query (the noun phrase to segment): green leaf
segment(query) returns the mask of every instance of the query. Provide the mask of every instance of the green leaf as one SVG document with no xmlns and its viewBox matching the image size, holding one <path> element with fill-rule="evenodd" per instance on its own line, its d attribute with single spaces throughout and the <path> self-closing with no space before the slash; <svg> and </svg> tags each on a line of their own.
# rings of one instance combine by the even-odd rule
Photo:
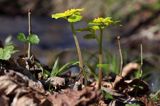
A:
<svg viewBox="0 0 160 106">
<path fill-rule="evenodd" d="M 14 46 L 12 45 L 8 45 L 4 47 L 4 50 L 11 51 L 15 50 L 14 49 Z"/>
<path fill-rule="evenodd" d="M 48 78 L 50 76 L 50 72 L 49 71 L 44 69 L 43 76 L 44 78 Z"/>
<path fill-rule="evenodd" d="M 91 28 L 96 31 L 96 30 L 100 30 L 100 27 L 98 26 L 92 26 L 89 28 Z M 102 27 L 102 29 L 103 29 L 103 28 Z"/>
<path fill-rule="evenodd" d="M 3 54 L 3 60 L 9 60 L 11 58 L 11 54 L 12 54 L 10 50 L 4 49 Z"/>
<path fill-rule="evenodd" d="M 27 40 L 26 37 L 24 33 L 19 33 L 17 37 L 18 40 L 24 42 L 28 41 Z"/>
<path fill-rule="evenodd" d="M 114 99 L 112 95 L 105 91 L 107 90 L 102 87 L 101 90 L 102 90 L 102 94 L 106 100 L 110 99 Z"/>
<path fill-rule="evenodd" d="M 38 44 L 40 41 L 39 37 L 35 34 L 32 34 L 27 37 L 27 41 L 32 44 Z"/>
<path fill-rule="evenodd" d="M 91 32 L 91 28 L 87 27 L 86 28 L 82 28 L 75 30 L 79 32 L 87 31 Z"/>
<path fill-rule="evenodd" d="M 53 76 L 57 76 L 57 75 L 59 68 L 59 58 L 57 58 L 52 68 L 52 70 L 50 76 L 50 77 Z"/>
<path fill-rule="evenodd" d="M 87 34 L 83 37 L 86 39 L 96 39 L 96 35 L 94 34 Z"/>
<path fill-rule="evenodd" d="M 52 14 L 51 17 L 57 19 L 61 18 L 65 18 L 66 17 L 64 13 L 55 13 L 57 14 Z"/>
<path fill-rule="evenodd" d="M 105 95 L 105 99 L 109 100 L 107 99 L 113 99 L 113 96 L 111 94 L 107 93 Z"/>
<path fill-rule="evenodd" d="M 14 46 L 12 45 L 8 45 L 3 48 L 0 48 L 0 59 L 3 60 L 9 60 L 10 59 L 12 54 L 16 52 L 18 50 L 14 50 Z"/>
<path fill-rule="evenodd" d="M 97 67 L 101 67 L 104 68 L 109 67 L 109 64 L 97 64 Z"/>
<path fill-rule="evenodd" d="M 59 75 L 69 68 L 70 66 L 74 65 L 79 64 L 79 61 L 72 61 L 70 62 L 69 62 L 63 65 L 58 71 L 57 75 Z"/>
<path fill-rule="evenodd" d="M 127 104 L 124 106 L 141 106 L 138 104 Z"/>
<path fill-rule="evenodd" d="M 138 79 L 142 77 L 141 72 L 141 70 L 137 70 L 135 73 L 135 78 L 139 78 Z"/>
<path fill-rule="evenodd" d="M 72 23 L 80 21 L 82 18 L 82 16 L 75 14 L 74 14 L 67 19 L 68 21 L 68 22 Z"/>
</svg>

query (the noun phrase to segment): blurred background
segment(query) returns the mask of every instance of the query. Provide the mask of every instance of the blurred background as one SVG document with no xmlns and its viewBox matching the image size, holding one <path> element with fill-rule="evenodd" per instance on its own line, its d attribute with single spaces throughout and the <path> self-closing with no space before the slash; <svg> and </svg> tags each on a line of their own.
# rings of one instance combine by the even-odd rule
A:
<svg viewBox="0 0 160 106">
<path fill-rule="evenodd" d="M 29 9 L 33 11 L 31 15 L 32 19 L 31 21 L 32 25 L 32 32 L 39 35 L 41 41 L 39 45 L 32 47 L 33 53 L 39 58 L 42 63 L 47 64 L 52 64 L 56 57 L 59 56 L 62 63 L 64 63 L 70 60 L 75 58 L 75 47 L 71 32 L 70 27 L 66 21 L 62 20 L 56 20 L 51 18 L 51 14 L 64 11 L 71 8 L 84 8 L 85 10 L 83 13 L 84 21 L 76 23 L 76 28 L 81 28 L 85 26 L 87 21 L 100 16 L 104 17 L 109 16 L 116 20 L 120 20 L 120 25 L 112 26 L 105 30 L 104 43 L 104 49 L 107 53 L 114 54 L 118 57 L 117 50 L 117 45 L 116 36 L 121 36 L 122 51 L 124 56 L 125 64 L 129 62 L 138 62 L 140 55 L 140 44 L 143 43 L 144 55 L 144 68 L 145 72 L 144 78 L 147 78 L 147 81 L 150 82 L 151 89 L 154 91 L 158 90 L 160 87 L 160 50 L 160 0 L 98 0 L 100 1 L 94 0 L 0 0 L 0 40 L 4 41 L 7 36 L 12 35 L 14 43 L 16 44 L 18 48 L 23 49 L 23 44 L 15 39 L 19 32 L 23 32 L 26 34 L 28 33 L 27 12 Z M 82 50 L 84 55 L 90 54 L 96 52 L 97 46 L 96 41 L 92 40 L 87 40 L 83 39 L 84 33 L 78 33 L 78 36 Z"/>
</svg>

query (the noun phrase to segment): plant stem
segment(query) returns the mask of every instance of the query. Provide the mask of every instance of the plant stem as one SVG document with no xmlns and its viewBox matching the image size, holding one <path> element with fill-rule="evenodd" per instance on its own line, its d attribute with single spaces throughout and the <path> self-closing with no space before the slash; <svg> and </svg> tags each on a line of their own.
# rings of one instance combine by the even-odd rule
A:
<svg viewBox="0 0 160 106">
<path fill-rule="evenodd" d="M 80 73 L 81 75 L 80 79 L 83 83 L 83 78 L 82 80 L 84 72 L 82 71 L 84 71 L 83 68 L 83 60 L 81 51 L 78 39 L 77 40 L 76 32 L 74 28 L 74 24 L 72 23 L 70 23 L 72 32 L 73 34 L 73 36 L 75 43 L 77 51 L 79 62 Z"/>
<path fill-rule="evenodd" d="M 117 36 L 118 47 L 119 51 L 120 59 L 120 75 L 122 75 L 123 62 L 123 58 L 121 46 L 120 41 L 120 36 Z"/>
<path fill-rule="evenodd" d="M 102 64 L 103 62 L 103 52 L 102 50 L 103 46 L 102 48 L 103 43 L 102 45 L 103 42 L 102 41 L 103 31 L 100 27 L 100 31 L 99 44 L 99 55 L 98 56 L 99 60 L 99 64 Z M 102 67 L 99 67 L 98 74 L 98 89 L 101 89 L 102 75 L 103 74 L 102 71 Z"/>
<path fill-rule="evenodd" d="M 30 36 L 31 32 L 31 11 L 29 9 L 28 14 L 28 36 Z M 31 45 L 32 44 L 28 43 L 28 49 L 27 53 L 28 51 L 27 56 L 29 60 L 30 57 L 31 49 Z"/>
</svg>

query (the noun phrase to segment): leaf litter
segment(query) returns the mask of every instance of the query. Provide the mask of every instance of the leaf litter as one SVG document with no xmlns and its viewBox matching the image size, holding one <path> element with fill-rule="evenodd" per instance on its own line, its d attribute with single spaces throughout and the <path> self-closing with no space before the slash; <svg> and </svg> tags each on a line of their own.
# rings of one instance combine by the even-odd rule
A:
<svg viewBox="0 0 160 106">
<path fill-rule="evenodd" d="M 154 104 L 152 100 L 147 98 L 150 92 L 149 88 L 147 83 L 141 79 L 133 78 L 135 79 L 127 79 L 128 76 L 136 70 L 138 70 L 139 66 L 137 63 L 130 63 L 128 64 L 123 68 L 122 75 L 116 75 L 115 80 L 111 82 L 104 80 L 102 82 L 102 86 L 101 90 L 98 90 L 98 86 L 96 81 L 94 81 L 90 84 L 86 86 L 84 86 L 80 89 L 75 89 L 75 87 L 74 86 L 70 86 L 67 81 L 71 81 L 70 77 L 66 78 L 62 77 L 55 76 L 57 77 L 52 77 L 45 79 L 39 79 L 32 74 L 34 74 L 40 71 L 33 70 L 28 70 L 28 68 L 23 66 L 19 67 L 20 64 L 14 67 L 15 68 L 11 67 L 14 64 L 18 64 L 13 62 L 9 63 L 10 60 L 7 61 L 1 61 L 1 65 L 2 65 L 0 73 L 0 93 L 1 97 L 0 98 L 1 104 L 4 104 L 4 106 L 10 106 L 8 105 L 17 106 L 28 106 L 26 105 L 35 106 L 93 106 L 97 105 L 102 106 L 114 106 L 119 105 L 132 104 L 134 103 L 146 106 L 154 106 Z M 104 93 L 100 91 L 103 91 L 108 94 L 112 96 L 112 99 L 108 99 L 102 94 Z M 73 79 L 72 80 L 73 85 L 76 85 L 78 82 Z M 49 85 L 50 87 L 51 88 L 55 88 L 50 91 L 49 93 Z M 34 66 L 30 64 L 32 68 Z M 8 64 L 12 64 L 12 65 L 8 65 Z M 34 73 L 31 72 L 33 71 Z"/>
</svg>

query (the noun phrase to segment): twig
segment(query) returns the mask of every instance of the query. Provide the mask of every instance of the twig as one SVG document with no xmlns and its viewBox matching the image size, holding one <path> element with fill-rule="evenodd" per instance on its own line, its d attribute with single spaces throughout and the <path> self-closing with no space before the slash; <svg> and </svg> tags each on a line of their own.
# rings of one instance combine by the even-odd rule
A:
<svg viewBox="0 0 160 106">
<path fill-rule="evenodd" d="M 29 9 L 28 14 L 28 36 L 30 36 L 31 32 L 31 11 Z M 32 44 L 28 43 L 28 56 L 27 56 L 29 60 L 30 56 L 31 50 L 31 45 Z"/>
<path fill-rule="evenodd" d="M 140 70 L 140 74 L 142 77 L 142 72 L 143 60 L 143 46 L 144 45 L 140 44 L 140 53 L 141 59 Z"/>
<path fill-rule="evenodd" d="M 120 59 L 120 75 L 122 75 L 123 62 L 123 58 L 121 46 L 120 41 L 120 36 L 117 36 L 118 47 L 119 51 Z"/>
</svg>

